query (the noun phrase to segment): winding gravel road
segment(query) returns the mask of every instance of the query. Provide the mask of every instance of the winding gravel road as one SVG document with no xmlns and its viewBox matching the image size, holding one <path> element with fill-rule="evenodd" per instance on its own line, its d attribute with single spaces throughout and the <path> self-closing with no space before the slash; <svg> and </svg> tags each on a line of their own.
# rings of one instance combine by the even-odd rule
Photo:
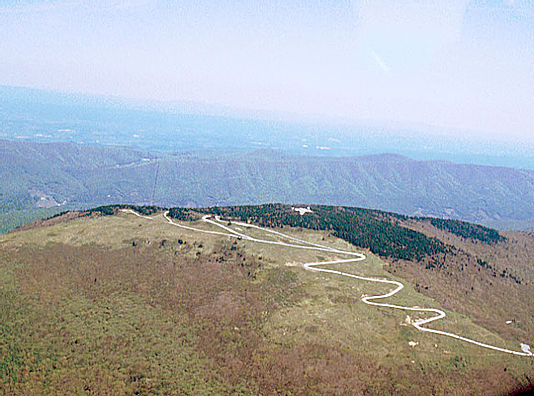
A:
<svg viewBox="0 0 534 396">
<path fill-rule="evenodd" d="M 192 231 L 238 238 L 254 242 L 308 250 L 315 250 L 350 256 L 352 258 L 328 261 L 304 263 L 303 267 L 307 270 L 328 273 L 360 280 L 396 286 L 389 292 L 384 294 L 362 297 L 361 301 L 369 305 L 415 312 L 433 313 L 437 315 L 424 319 L 419 319 L 410 324 L 420 331 L 453 338 L 485 348 L 518 356 L 534 356 L 528 344 L 521 344 L 521 351 L 516 351 L 487 344 L 449 332 L 424 327 L 422 326 L 446 317 L 445 312 L 439 309 L 404 306 L 375 301 L 394 296 L 405 287 L 401 282 L 385 279 L 366 277 L 335 270 L 317 267 L 326 265 L 358 262 L 367 259 L 364 254 L 337 249 L 299 239 L 273 230 L 242 222 L 232 222 L 232 224 L 245 228 L 252 228 L 295 242 L 293 243 L 260 239 L 244 234 L 222 224 L 218 216 L 206 215 L 202 217 L 202 221 L 213 225 L 228 232 L 204 230 L 176 223 L 168 216 L 168 211 L 162 215 L 171 225 Z M 144 216 L 130 209 L 121 209 L 122 212 L 129 213 L 152 221 L 154 217 Z"/>
</svg>

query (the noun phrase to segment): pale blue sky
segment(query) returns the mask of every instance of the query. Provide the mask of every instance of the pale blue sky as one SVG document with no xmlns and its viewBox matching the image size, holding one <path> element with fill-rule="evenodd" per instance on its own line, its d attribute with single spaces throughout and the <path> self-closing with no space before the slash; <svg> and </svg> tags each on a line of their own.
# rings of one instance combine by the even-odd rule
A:
<svg viewBox="0 0 534 396">
<path fill-rule="evenodd" d="M 534 0 L 451 0 L 429 1 L 418 0 L 322 1 L 204 1 L 110 0 L 0 1 L 0 84 L 169 101 L 183 100 L 224 105 L 228 107 L 289 113 L 319 119 L 371 120 L 401 125 L 423 124 L 468 131 L 474 136 L 534 142 Z"/>
</svg>

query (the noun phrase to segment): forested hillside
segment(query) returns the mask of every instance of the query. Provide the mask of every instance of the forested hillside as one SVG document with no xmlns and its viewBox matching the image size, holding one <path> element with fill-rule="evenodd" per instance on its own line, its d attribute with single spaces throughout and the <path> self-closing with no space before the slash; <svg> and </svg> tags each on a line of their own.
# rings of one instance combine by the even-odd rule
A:
<svg viewBox="0 0 534 396">
<path fill-rule="evenodd" d="M 0 141 L 0 211 L 59 206 L 75 208 L 115 203 L 148 204 L 196 207 L 203 206 L 268 203 L 273 202 L 296 203 L 301 202 L 364 207 L 392 211 L 409 215 L 444 217 L 512 227 L 517 224 L 526 229 L 534 223 L 534 171 L 438 162 L 416 161 L 396 155 L 345 158 L 297 156 L 274 151 L 223 153 L 201 153 L 155 154 L 119 147 L 87 146 L 71 144 L 48 144 Z"/>
<path fill-rule="evenodd" d="M 400 227 L 395 221 L 391 221 L 391 215 L 383 212 L 358 208 L 322 206 L 313 206 L 313 212 L 305 216 L 300 215 L 288 206 L 279 204 L 268 204 L 256 206 L 217 207 L 191 210 L 180 208 L 174 208 L 170 210 L 169 215 L 175 218 L 187 220 L 191 212 L 211 213 L 230 218 L 235 218 L 268 227 L 281 227 L 286 226 L 307 228 L 317 230 L 331 230 L 334 235 L 347 241 L 357 246 L 367 248 L 374 253 L 388 258 L 420 261 L 426 258 L 431 258 L 436 265 L 438 255 L 452 252 L 451 247 L 434 238 L 428 238 L 423 234 L 404 227 Z"/>
</svg>

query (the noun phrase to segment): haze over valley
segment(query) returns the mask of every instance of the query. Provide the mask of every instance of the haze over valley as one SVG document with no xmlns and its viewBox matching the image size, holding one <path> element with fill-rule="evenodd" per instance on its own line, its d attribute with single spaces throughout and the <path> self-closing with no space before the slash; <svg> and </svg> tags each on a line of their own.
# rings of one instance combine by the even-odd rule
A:
<svg viewBox="0 0 534 396">
<path fill-rule="evenodd" d="M 116 97 L 73 94 L 16 87 L 0 86 L 0 138 L 18 141 L 51 142 L 69 142 L 78 144 L 131 146 L 140 149 L 166 152 L 197 151 L 248 151 L 260 149 L 273 149 L 295 154 L 327 156 L 356 156 L 386 153 L 398 154 L 421 160 L 442 160 L 455 162 L 534 169 L 534 142 L 526 141 L 519 145 L 515 137 L 497 138 L 481 138 L 468 132 L 452 131 L 447 128 L 414 123 L 401 124 L 382 121 L 359 121 L 306 118 L 284 113 L 250 111 L 193 102 L 162 102 L 143 100 L 130 100 Z"/>
</svg>

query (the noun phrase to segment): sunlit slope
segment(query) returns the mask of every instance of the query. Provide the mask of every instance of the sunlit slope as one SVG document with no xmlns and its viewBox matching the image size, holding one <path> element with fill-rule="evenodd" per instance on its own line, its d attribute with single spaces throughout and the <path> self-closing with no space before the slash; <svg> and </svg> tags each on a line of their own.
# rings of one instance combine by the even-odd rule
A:
<svg viewBox="0 0 534 396">
<path fill-rule="evenodd" d="M 158 213 L 153 221 L 121 213 L 113 216 L 89 216 L 2 236 L 0 240 L 1 268 L 0 283 L 3 331 L 0 335 L 2 388 L 20 394 L 40 392 L 57 393 L 91 392 L 99 394 L 166 393 L 212 394 L 240 391 L 246 394 L 292 393 L 297 394 L 411 394 L 432 393 L 440 394 L 503 393 L 527 382 L 534 370 L 533 361 L 485 350 L 414 330 L 406 313 L 370 307 L 358 301 L 362 294 L 381 292 L 376 285 L 303 270 L 300 263 L 327 259 L 331 254 L 255 243 L 245 240 L 174 228 Z M 402 280 L 407 286 L 394 300 L 399 304 L 443 307 L 438 301 L 417 292 L 413 285 L 384 270 L 389 266 L 366 249 L 367 260 L 356 265 L 341 264 L 331 267 L 352 273 Z M 501 345 L 518 345 L 519 340 L 508 334 L 500 335 L 473 322 L 469 317 L 447 310 L 447 320 L 435 326 Z M 328 232 L 284 227 L 284 233 L 339 249 L 360 250 Z M 214 231 L 213 226 L 196 221 L 182 224 Z"/>
</svg>

